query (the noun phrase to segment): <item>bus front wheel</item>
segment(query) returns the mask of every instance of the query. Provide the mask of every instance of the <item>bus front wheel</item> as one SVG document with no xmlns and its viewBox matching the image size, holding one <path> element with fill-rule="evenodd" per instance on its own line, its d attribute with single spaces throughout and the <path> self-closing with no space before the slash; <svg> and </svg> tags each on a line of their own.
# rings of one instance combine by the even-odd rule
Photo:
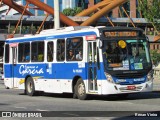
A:
<svg viewBox="0 0 160 120">
<path fill-rule="evenodd" d="M 26 83 L 25 84 L 25 88 L 26 94 L 30 96 L 34 96 L 36 94 L 34 82 L 32 78 L 30 77 L 28 77 Z"/>
<path fill-rule="evenodd" d="M 87 96 L 85 86 L 83 81 L 81 80 L 83 79 L 79 79 L 77 82 L 75 88 L 76 88 L 75 92 L 76 90 L 76 94 L 78 98 L 78 99 L 83 100 L 87 99 Z"/>
</svg>

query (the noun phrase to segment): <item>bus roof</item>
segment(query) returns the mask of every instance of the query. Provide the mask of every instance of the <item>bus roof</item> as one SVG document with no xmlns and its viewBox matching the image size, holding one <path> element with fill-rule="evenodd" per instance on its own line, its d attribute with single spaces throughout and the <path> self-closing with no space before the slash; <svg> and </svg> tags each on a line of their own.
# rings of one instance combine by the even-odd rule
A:
<svg viewBox="0 0 160 120">
<path fill-rule="evenodd" d="M 106 30 L 110 31 L 119 30 L 142 30 L 142 29 L 130 27 L 110 27 L 100 26 L 96 27 L 88 26 L 71 26 L 69 27 L 65 27 L 57 29 L 53 29 L 45 30 L 41 31 L 40 34 L 32 35 L 27 35 L 23 37 L 7 39 L 6 42 L 7 43 L 13 43 L 34 41 L 44 40 L 57 39 L 62 39 L 67 37 L 69 38 L 76 37 L 80 37 L 90 35 L 97 35 L 96 32 L 99 28 L 100 30 L 100 31 L 105 29 Z"/>
<path fill-rule="evenodd" d="M 8 43 L 22 42 L 33 41 L 45 40 L 54 39 L 60 39 L 68 37 L 79 37 L 89 35 L 96 35 L 96 32 L 95 32 L 97 29 L 97 27 L 85 26 L 78 26 L 74 27 L 69 27 L 61 28 L 57 30 L 54 29 L 44 30 L 39 34 L 35 35 L 27 35 L 23 37 L 15 38 L 8 39 L 7 38 L 6 43 Z"/>
</svg>

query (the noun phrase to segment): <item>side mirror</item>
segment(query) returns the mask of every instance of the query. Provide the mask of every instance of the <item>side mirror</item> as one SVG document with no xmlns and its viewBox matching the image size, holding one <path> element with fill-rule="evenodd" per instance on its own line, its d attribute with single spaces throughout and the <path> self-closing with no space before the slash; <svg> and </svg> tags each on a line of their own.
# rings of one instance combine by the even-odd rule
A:
<svg viewBox="0 0 160 120">
<path fill-rule="evenodd" d="M 146 36 L 147 41 L 148 45 L 149 50 L 150 48 L 150 42 L 148 36 Z"/>
<path fill-rule="evenodd" d="M 100 40 L 99 39 L 98 46 L 100 48 L 102 48 L 103 44 L 104 43 Z"/>
</svg>

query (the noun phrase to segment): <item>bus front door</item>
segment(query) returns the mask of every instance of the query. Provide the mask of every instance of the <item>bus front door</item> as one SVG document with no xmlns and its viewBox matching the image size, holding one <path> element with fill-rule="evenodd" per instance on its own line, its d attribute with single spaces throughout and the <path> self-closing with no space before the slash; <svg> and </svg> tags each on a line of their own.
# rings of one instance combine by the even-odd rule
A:
<svg viewBox="0 0 160 120">
<path fill-rule="evenodd" d="M 97 57 L 97 49 L 96 51 L 97 46 L 96 41 L 88 41 L 88 84 L 89 92 L 96 92 L 98 90 L 97 85 L 97 59 L 96 61 Z"/>
<path fill-rule="evenodd" d="M 12 88 L 14 88 L 18 87 L 16 80 L 15 75 L 17 71 L 15 70 L 17 62 L 17 47 L 11 47 L 11 63 L 12 61 L 11 68 L 11 74 L 12 78 L 11 76 L 12 80 Z"/>
</svg>

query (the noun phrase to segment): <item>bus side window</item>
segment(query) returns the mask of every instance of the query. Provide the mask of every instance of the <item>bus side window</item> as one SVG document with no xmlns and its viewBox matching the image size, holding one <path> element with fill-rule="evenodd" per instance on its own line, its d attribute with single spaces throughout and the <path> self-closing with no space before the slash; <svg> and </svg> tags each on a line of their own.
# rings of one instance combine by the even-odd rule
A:
<svg viewBox="0 0 160 120">
<path fill-rule="evenodd" d="M 9 45 L 7 43 L 5 46 L 5 63 L 9 63 Z"/>
<path fill-rule="evenodd" d="M 53 60 L 53 55 L 54 45 L 52 41 L 50 42 L 48 42 L 47 45 L 47 60 L 48 62 L 52 62 Z"/>
<path fill-rule="evenodd" d="M 37 42 L 33 42 L 31 43 L 32 51 L 32 61 L 35 62 L 43 62 L 44 60 L 44 41 L 39 41 Z"/>
<path fill-rule="evenodd" d="M 65 40 L 63 39 L 58 39 L 57 42 L 57 61 L 64 61 L 65 59 Z"/>
<path fill-rule="evenodd" d="M 30 43 L 28 42 L 26 43 L 19 43 L 18 48 L 18 62 L 29 62 L 30 60 Z"/>
<path fill-rule="evenodd" d="M 83 38 L 81 37 L 76 37 L 74 38 L 68 38 L 67 41 L 67 60 L 70 61 L 82 61 L 83 57 Z M 73 56 L 75 57 L 72 57 Z M 71 59 L 72 58 L 74 59 Z"/>
</svg>

